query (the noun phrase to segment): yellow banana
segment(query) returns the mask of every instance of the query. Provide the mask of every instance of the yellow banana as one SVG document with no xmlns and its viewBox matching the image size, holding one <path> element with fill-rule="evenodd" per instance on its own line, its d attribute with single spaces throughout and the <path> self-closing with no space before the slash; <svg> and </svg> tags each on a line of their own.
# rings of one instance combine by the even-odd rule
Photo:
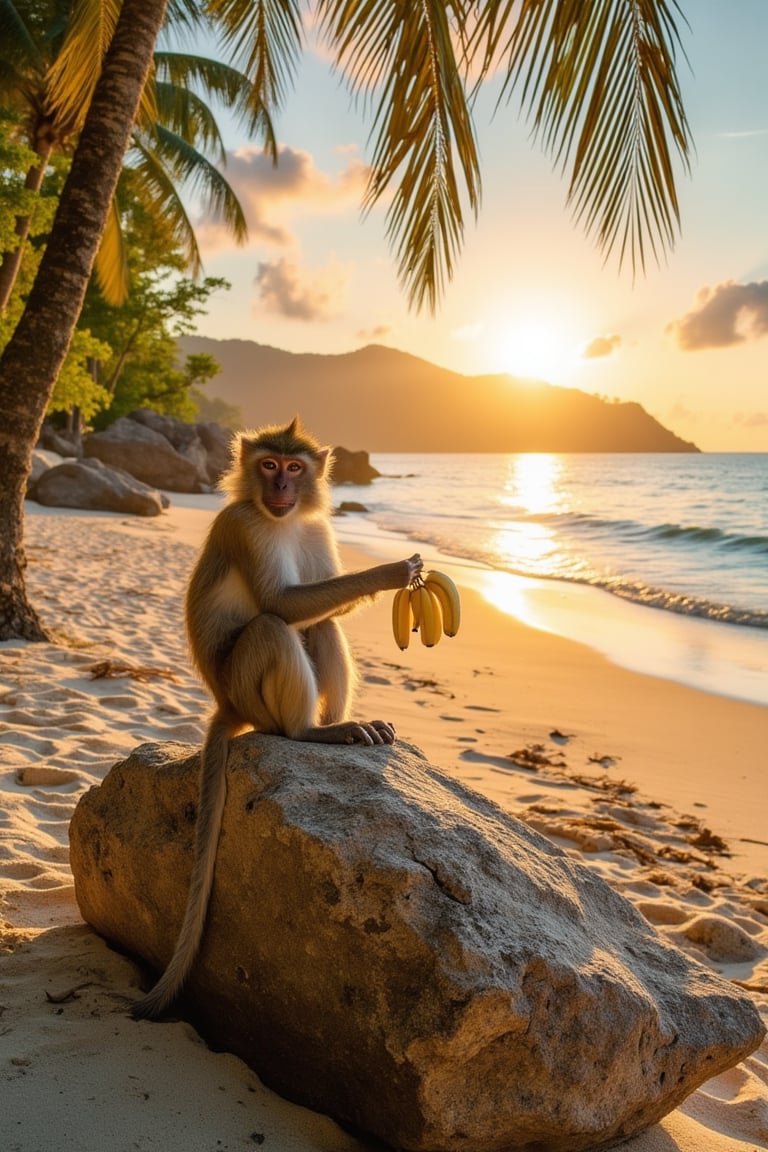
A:
<svg viewBox="0 0 768 1152">
<path fill-rule="evenodd" d="M 437 571 L 430 571 L 424 577 L 424 584 L 439 602 L 442 613 L 442 625 L 444 633 L 450 637 L 455 636 L 459 629 L 461 613 L 459 592 L 453 580 L 445 574 Z"/>
<path fill-rule="evenodd" d="M 420 594 L 418 585 L 412 585 L 410 588 L 410 603 L 412 615 L 412 631 L 418 632 L 420 625 Z"/>
<path fill-rule="evenodd" d="M 398 590 L 395 594 L 392 609 L 392 626 L 396 643 L 401 650 L 406 650 L 410 642 L 412 619 L 412 614 L 410 598 L 410 589 L 406 587 Z"/>
<path fill-rule="evenodd" d="M 423 584 L 418 587 L 419 596 L 420 632 L 421 641 L 426 647 L 431 647 L 437 644 L 442 634 L 442 618 L 440 605 L 427 586 Z"/>
</svg>

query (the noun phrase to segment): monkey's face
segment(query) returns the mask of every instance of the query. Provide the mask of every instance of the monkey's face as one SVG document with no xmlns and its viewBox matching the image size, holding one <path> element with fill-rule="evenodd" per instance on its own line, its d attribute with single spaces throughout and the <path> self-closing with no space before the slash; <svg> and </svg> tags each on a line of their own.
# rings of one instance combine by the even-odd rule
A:
<svg viewBox="0 0 768 1152">
<path fill-rule="evenodd" d="M 308 462 L 300 457 L 283 456 L 275 454 L 258 458 L 257 469 L 260 485 L 261 502 L 265 510 L 274 518 L 285 518 L 300 504 L 305 487 L 312 481 Z"/>
</svg>

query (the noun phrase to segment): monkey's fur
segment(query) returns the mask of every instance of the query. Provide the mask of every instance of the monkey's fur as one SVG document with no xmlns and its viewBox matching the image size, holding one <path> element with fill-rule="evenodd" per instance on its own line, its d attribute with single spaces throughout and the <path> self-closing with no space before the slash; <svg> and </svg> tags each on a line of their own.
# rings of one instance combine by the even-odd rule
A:
<svg viewBox="0 0 768 1152">
<path fill-rule="evenodd" d="M 178 995 L 200 948 L 212 885 L 219 832 L 226 798 L 226 769 L 230 739 L 247 728 L 304 741 L 373 745 L 394 742 L 394 729 L 384 721 L 354 722 L 348 718 L 355 673 L 346 642 L 335 616 L 380 592 L 407 586 L 422 569 L 421 557 L 377 566 L 359 573 L 343 574 L 330 525 L 330 490 L 327 476 L 329 451 L 302 430 L 297 417 L 286 427 L 271 426 L 235 437 L 232 467 L 220 483 L 230 499 L 215 518 L 189 584 L 186 600 L 186 621 L 191 654 L 200 674 L 214 697 L 215 707 L 202 750 L 195 857 L 184 919 L 172 958 L 156 986 L 131 1009 L 134 1018 L 158 1018 Z"/>
</svg>

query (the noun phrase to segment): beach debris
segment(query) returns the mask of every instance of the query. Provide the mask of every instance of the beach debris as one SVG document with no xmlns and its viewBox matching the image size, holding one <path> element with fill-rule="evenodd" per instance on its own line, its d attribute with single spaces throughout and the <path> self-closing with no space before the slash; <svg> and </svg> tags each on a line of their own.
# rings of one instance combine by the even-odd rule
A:
<svg viewBox="0 0 768 1152">
<path fill-rule="evenodd" d="M 695 835 L 688 838 L 688 842 L 694 847 L 698 847 L 723 856 L 731 856 L 732 854 L 726 841 L 719 835 L 711 831 L 708 827 L 700 826 Z"/>
<path fill-rule="evenodd" d="M 454 699 L 454 694 L 437 680 L 433 678 L 418 678 L 409 676 L 403 682 L 403 686 L 410 691 L 425 690 Z"/>
<path fill-rule="evenodd" d="M 233 742 L 228 763 L 228 794 L 205 941 L 187 987 L 196 1022 L 211 1045 L 242 1057 L 276 1092 L 408 1152 L 523 1150 L 579 1152 L 623 1142 L 657 1122 L 702 1083 L 739 1062 L 761 1042 L 765 1030 L 750 996 L 669 942 L 597 872 L 439 769 L 405 741 L 380 749 L 302 744 L 250 733 Z M 168 962 L 184 912 L 195 828 L 183 815 L 197 797 L 198 750 L 172 743 L 144 744 L 81 798 L 70 825 L 71 857 L 78 905 L 86 922 L 111 942 L 159 970 Z M 594 833 L 614 836 L 619 821 L 605 818 Z"/>
<path fill-rule="evenodd" d="M 538 743 L 529 743 L 524 748 L 508 753 L 508 757 L 516 766 L 534 771 L 544 767 L 551 767 L 560 768 L 566 766 L 561 752 L 555 752 L 556 760 L 549 754 L 544 744 Z"/>
<path fill-rule="evenodd" d="M 549 739 L 557 743 L 568 743 L 573 738 L 575 734 L 567 734 L 562 732 L 557 728 L 553 728 L 549 733 Z"/>
<path fill-rule="evenodd" d="M 112 678 L 122 678 L 127 677 L 143 682 L 156 678 L 161 678 L 176 681 L 178 676 L 170 670 L 145 666 L 136 666 L 104 659 L 86 669 L 91 673 L 91 679 Z"/>
<path fill-rule="evenodd" d="M 597 764 L 606 769 L 614 766 L 622 757 L 602 754 L 593 754 L 588 757 L 588 762 Z"/>
</svg>

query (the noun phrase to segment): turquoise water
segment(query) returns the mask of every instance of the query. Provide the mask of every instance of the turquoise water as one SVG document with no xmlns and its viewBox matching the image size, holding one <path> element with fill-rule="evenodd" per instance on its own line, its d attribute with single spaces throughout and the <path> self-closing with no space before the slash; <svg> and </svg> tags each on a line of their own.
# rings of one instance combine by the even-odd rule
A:
<svg viewBox="0 0 768 1152">
<path fill-rule="evenodd" d="M 529 455 L 508 456 L 374 455 L 371 462 L 385 475 L 369 487 L 353 489 L 376 525 L 439 548 L 442 552 L 515 574 L 590 584 L 639 604 L 736 625 L 768 629 L 768 456 L 760 454 L 686 455 Z"/>
<path fill-rule="evenodd" d="M 621 665 L 722 694 L 768 705 L 768 454 L 644 455 L 373 455 L 370 461 L 384 474 L 370 486 L 343 486 L 335 491 L 335 500 L 358 500 L 368 508 L 367 516 L 339 521 L 340 536 L 373 545 L 373 534 L 411 540 L 426 557 L 452 557 L 488 599 L 531 624 L 588 643 Z"/>
</svg>

